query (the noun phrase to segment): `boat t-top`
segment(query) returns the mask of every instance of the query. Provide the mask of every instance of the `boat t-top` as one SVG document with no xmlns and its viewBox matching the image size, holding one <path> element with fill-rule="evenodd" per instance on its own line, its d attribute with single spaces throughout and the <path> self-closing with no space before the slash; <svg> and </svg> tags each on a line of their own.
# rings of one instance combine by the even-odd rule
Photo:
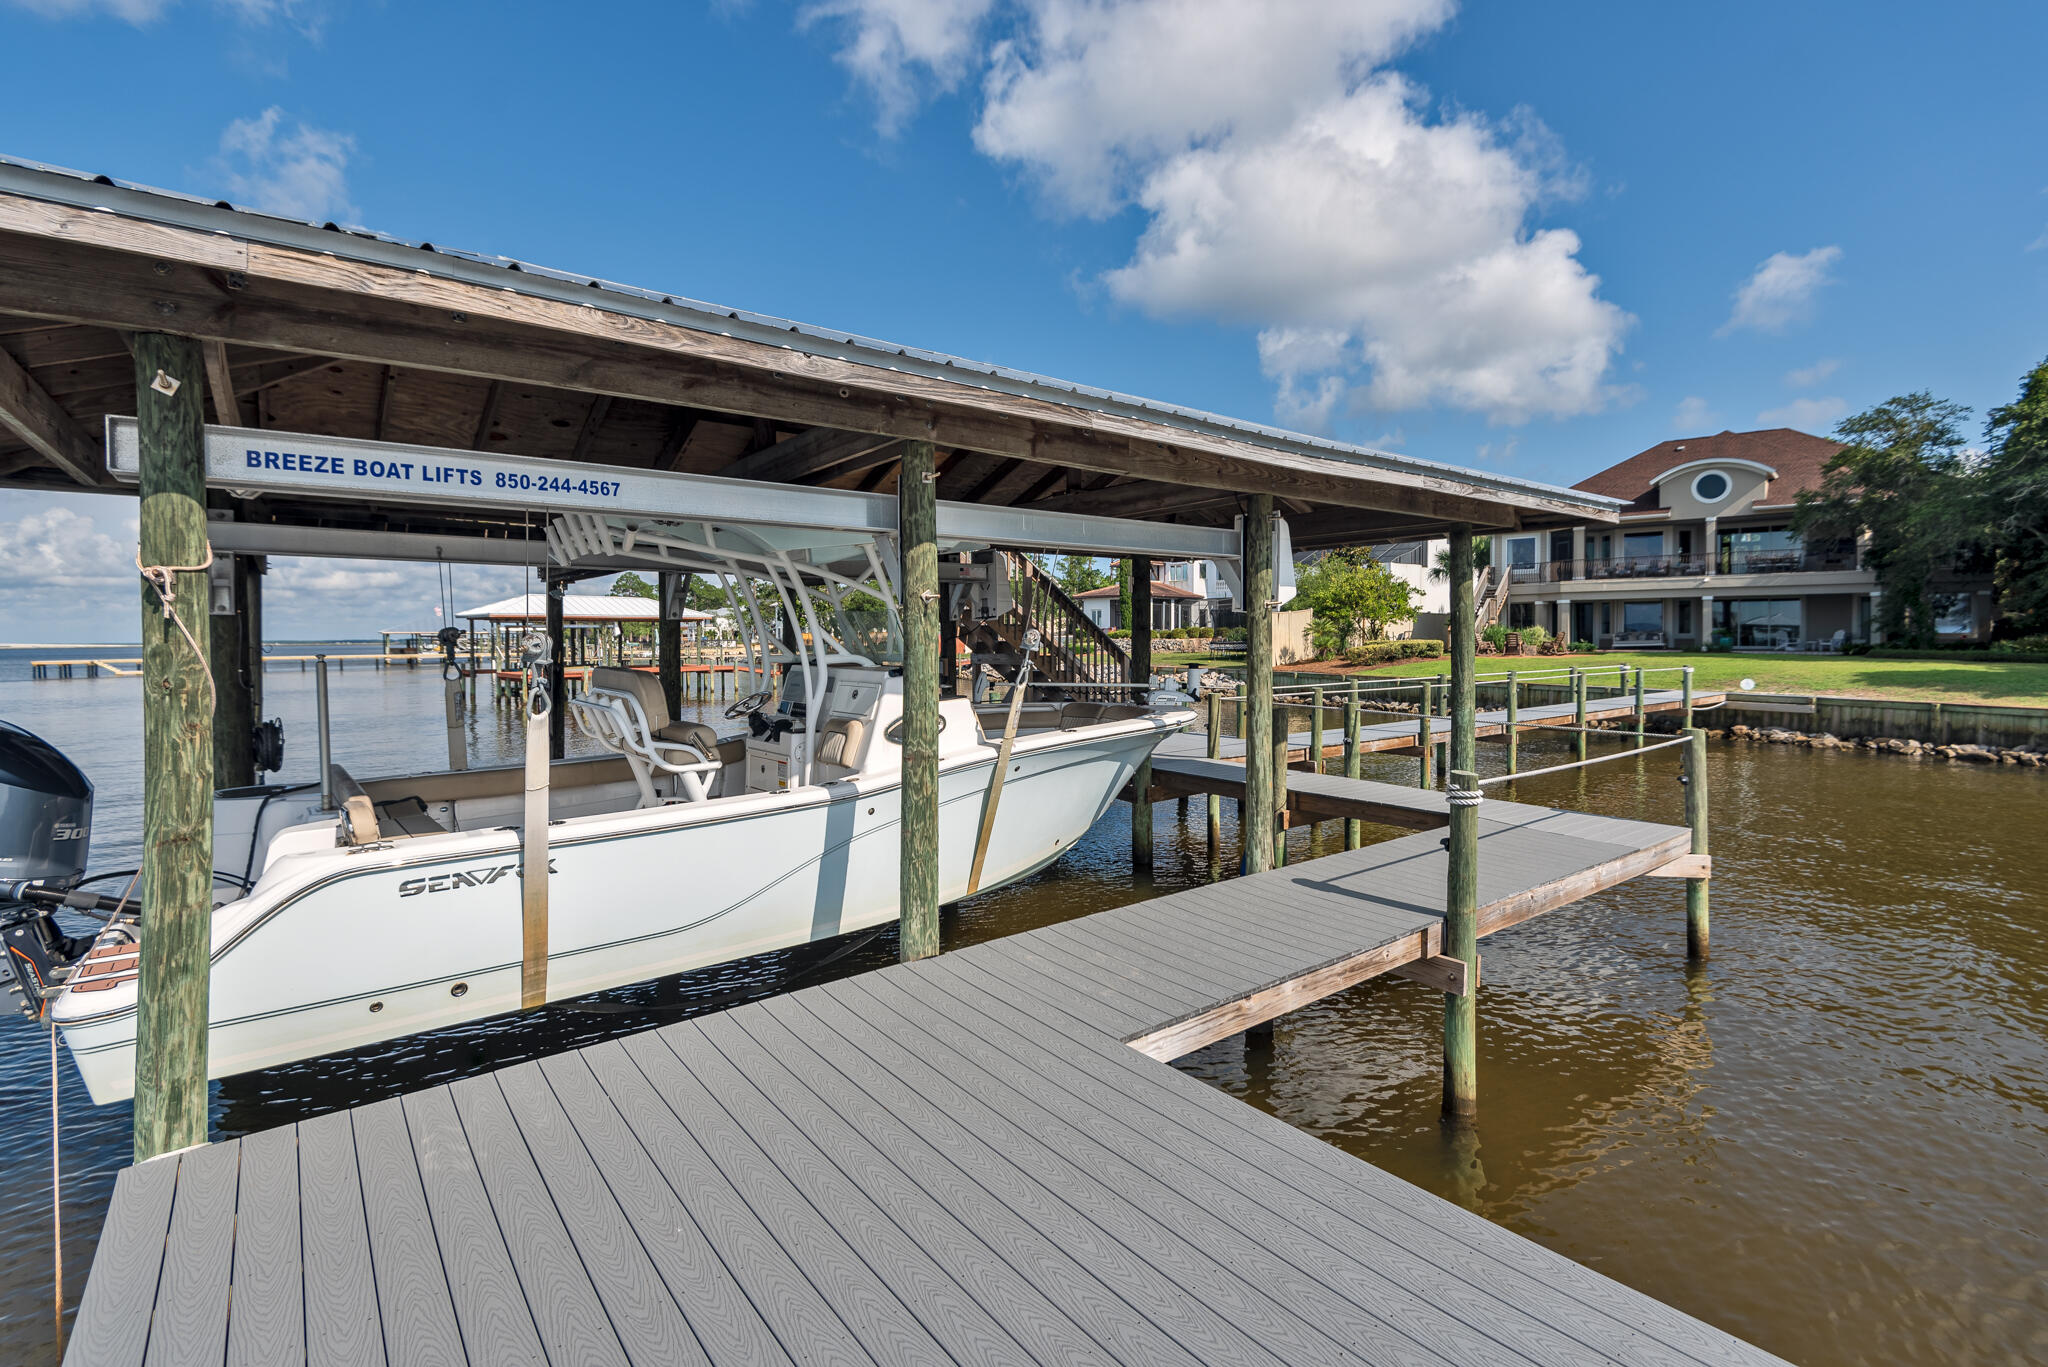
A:
<svg viewBox="0 0 2048 1367">
<path fill-rule="evenodd" d="M 739 630 L 743 689 L 717 726 L 673 715 L 657 676 L 631 668 L 596 667 L 568 712 L 595 755 L 537 763 L 531 736 L 525 764 L 369 776 L 329 762 L 318 782 L 224 790 L 216 797 L 208 1071 L 219 1078 L 535 1005 L 526 878 L 545 861 L 545 966 L 538 997 L 550 1002 L 872 928 L 898 916 L 903 631 L 894 534 L 570 510 L 551 516 L 545 540 L 556 573 L 648 569 L 694 575 L 723 589 Z M 1184 694 L 1063 677 L 1029 620 L 1044 578 L 1022 553 L 942 537 L 946 608 L 963 640 L 976 644 L 971 684 L 940 700 L 938 882 L 942 903 L 1024 878 L 1059 858 L 1092 826 L 1162 739 L 1195 720 Z M 149 925 L 126 913 L 87 941 L 66 940 L 48 919 L 16 925 L 16 943 L 40 939 L 41 961 L 16 967 L 61 1030 L 96 1103 L 133 1095 L 140 942 Z M 532 709 L 545 713 L 546 661 L 531 660 Z M 1018 678 L 1033 649 L 1052 678 Z M 1024 683 L 1016 708 L 992 692 Z"/>
</svg>

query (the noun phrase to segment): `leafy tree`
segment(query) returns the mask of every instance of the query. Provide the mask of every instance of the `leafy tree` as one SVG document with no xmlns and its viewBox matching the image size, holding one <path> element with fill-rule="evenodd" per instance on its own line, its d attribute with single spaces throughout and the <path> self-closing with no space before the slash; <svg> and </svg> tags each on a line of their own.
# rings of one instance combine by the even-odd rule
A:
<svg viewBox="0 0 2048 1367">
<path fill-rule="evenodd" d="M 2001 611 L 2019 636 L 2048 634 L 2048 360 L 2023 377 L 2017 401 L 1990 411 L 1986 429 L 1989 452 L 1979 470 L 1996 566 L 1995 572 Z"/>
<path fill-rule="evenodd" d="M 610 596 L 630 596 L 650 599 L 658 597 L 658 589 L 634 571 L 620 573 L 614 581 L 610 590 Z"/>
<path fill-rule="evenodd" d="M 1127 559 L 1117 559 L 1115 563 L 1115 579 L 1119 592 L 1118 596 L 1119 604 L 1117 619 L 1117 624 L 1127 630 L 1131 627 L 1132 609 L 1131 562 Z"/>
<path fill-rule="evenodd" d="M 1894 398 L 1842 421 L 1834 433 L 1846 446 L 1825 465 L 1820 489 L 1800 492 L 1792 522 L 1802 537 L 1853 538 L 1861 528 L 1869 537 L 1864 557 L 1882 587 L 1878 623 L 1888 643 L 1932 645 L 1935 618 L 1928 596 L 1935 577 L 1951 568 L 1958 555 L 1982 543 L 1984 530 L 1980 504 L 1960 426 L 1969 410 L 1922 391 Z"/>
<path fill-rule="evenodd" d="M 1059 558 L 1056 566 L 1046 565 L 1042 559 L 1040 564 L 1049 570 L 1063 589 L 1071 595 L 1103 587 L 1111 582 L 1111 576 L 1102 569 L 1095 558 L 1067 553 Z"/>
<path fill-rule="evenodd" d="M 1448 582 L 1450 578 L 1450 552 L 1448 546 L 1435 553 L 1428 577 L 1434 582 Z M 1473 566 L 1475 570 L 1486 568 L 1490 562 L 1491 542 L 1489 538 L 1475 536 L 1473 546 Z"/>
<path fill-rule="evenodd" d="M 1329 552 L 1299 573 L 1293 605 L 1313 611 L 1311 637 L 1319 656 L 1341 654 L 1362 632 L 1366 639 L 1380 639 L 1389 624 L 1410 620 L 1417 614 L 1414 602 L 1419 590 L 1393 574 L 1386 566 L 1357 550 L 1341 549 Z"/>
</svg>

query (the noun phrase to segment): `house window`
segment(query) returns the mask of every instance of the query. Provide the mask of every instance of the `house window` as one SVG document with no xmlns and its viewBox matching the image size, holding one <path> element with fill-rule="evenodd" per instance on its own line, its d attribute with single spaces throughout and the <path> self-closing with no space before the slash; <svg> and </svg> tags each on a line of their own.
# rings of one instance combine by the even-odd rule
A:
<svg viewBox="0 0 2048 1367">
<path fill-rule="evenodd" d="M 1799 600 L 1734 600 L 1720 599 L 1715 602 L 1715 629 L 1728 633 L 1738 648 L 1774 649 L 1799 641 L 1801 626 L 1801 605 Z"/>
<path fill-rule="evenodd" d="M 1803 557 L 1801 538 L 1787 526 L 1751 527 L 1720 531 L 1718 539 L 1718 572 L 1735 574 L 1784 572 L 1801 569 Z"/>
<path fill-rule="evenodd" d="M 1659 602 L 1628 602 L 1623 605 L 1623 632 L 1631 636 L 1652 636 L 1661 637 L 1663 633 L 1663 604 Z"/>
<path fill-rule="evenodd" d="M 1935 630 L 1938 635 L 1965 636 L 1970 635 L 1974 625 L 1970 596 L 1966 593 L 1946 594 L 1929 594 L 1929 601 L 1935 620 Z"/>
<path fill-rule="evenodd" d="M 1506 539 L 1507 563 L 1510 569 L 1511 578 L 1518 581 L 1528 581 L 1536 578 L 1537 542 L 1535 536 L 1519 536 Z"/>
<path fill-rule="evenodd" d="M 1692 492 L 1695 499 L 1704 504 L 1718 503 L 1727 497 L 1731 487 L 1731 482 L 1725 473 L 1710 470 L 1697 475 L 1692 482 Z"/>
</svg>

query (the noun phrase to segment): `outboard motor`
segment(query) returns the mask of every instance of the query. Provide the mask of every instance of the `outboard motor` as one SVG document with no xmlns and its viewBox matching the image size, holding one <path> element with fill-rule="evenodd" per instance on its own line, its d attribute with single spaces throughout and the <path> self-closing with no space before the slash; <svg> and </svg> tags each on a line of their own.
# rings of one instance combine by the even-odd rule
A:
<svg viewBox="0 0 2048 1367">
<path fill-rule="evenodd" d="M 94 787 L 79 768 L 48 742 L 12 724 L 0 721 L 0 944 L 24 1011 L 35 1017 L 59 970 L 90 946 L 90 937 L 75 939 L 64 935 L 49 914 L 56 905 L 98 905 L 100 897 L 72 892 L 86 871 Z"/>
</svg>

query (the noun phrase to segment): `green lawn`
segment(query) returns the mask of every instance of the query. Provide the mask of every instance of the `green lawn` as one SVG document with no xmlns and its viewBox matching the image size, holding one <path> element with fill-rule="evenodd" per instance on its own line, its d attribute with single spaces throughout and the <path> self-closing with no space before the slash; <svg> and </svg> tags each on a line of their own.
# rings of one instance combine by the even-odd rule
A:
<svg viewBox="0 0 2048 1367">
<path fill-rule="evenodd" d="M 1659 671 L 1687 665 L 1695 666 L 1695 687 L 1701 691 L 1737 691 L 1744 678 L 1753 680 L 1757 692 L 1823 694 L 1860 697 L 2048 706 L 2048 664 L 1952 662 L 1929 660 L 1885 660 L 1854 656 L 1779 654 L 1704 654 L 1661 652 L 1599 652 L 1588 655 L 1521 657 L 1482 656 L 1479 661 L 1481 676 L 1506 671 L 1535 672 L 1576 666 L 1592 670 L 1639 666 Z M 1354 672 L 1370 677 L 1434 675 L 1444 672 L 1447 664 L 1439 659 L 1363 668 Z M 1652 688 L 1676 687 L 1676 673 L 1651 673 L 1645 683 Z M 1317 672 L 1353 672 L 1341 666 L 1309 664 L 1297 668 Z M 1155 655 L 1161 666 L 1183 663 L 1187 657 Z M 1205 663 L 1242 664 L 1242 656 L 1201 661 Z"/>
</svg>

